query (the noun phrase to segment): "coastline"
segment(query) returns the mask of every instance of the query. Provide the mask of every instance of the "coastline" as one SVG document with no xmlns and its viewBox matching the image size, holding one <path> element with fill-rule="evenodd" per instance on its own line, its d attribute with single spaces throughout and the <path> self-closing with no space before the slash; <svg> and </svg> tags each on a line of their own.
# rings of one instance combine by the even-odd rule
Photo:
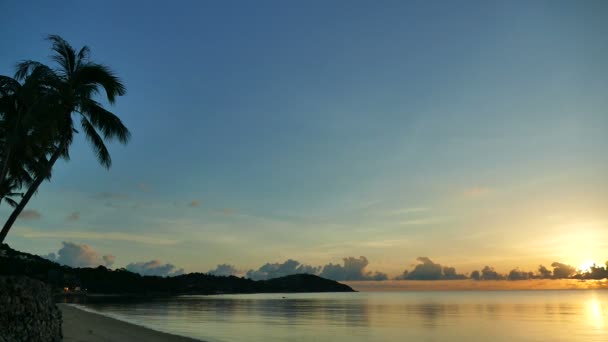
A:
<svg viewBox="0 0 608 342">
<path fill-rule="evenodd" d="M 153 342 L 167 341 L 172 342 L 203 342 L 200 340 L 161 332 L 141 326 L 119 320 L 99 314 L 80 309 L 77 307 L 66 304 L 57 304 L 62 313 L 63 322 L 62 327 L 64 341 L 69 342 L 83 341 L 90 342 L 113 341 L 134 341 L 139 340 Z"/>
</svg>

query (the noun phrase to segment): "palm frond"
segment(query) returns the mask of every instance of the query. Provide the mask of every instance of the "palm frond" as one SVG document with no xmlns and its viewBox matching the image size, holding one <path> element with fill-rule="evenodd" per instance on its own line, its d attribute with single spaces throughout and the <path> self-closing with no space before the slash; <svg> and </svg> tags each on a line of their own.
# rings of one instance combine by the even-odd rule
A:
<svg viewBox="0 0 608 342">
<path fill-rule="evenodd" d="M 61 66 L 62 70 L 61 70 L 66 76 L 70 77 L 73 73 L 75 69 L 76 63 L 76 55 L 75 51 L 71 45 L 65 40 L 61 37 L 57 35 L 50 35 L 46 38 L 53 43 L 51 48 L 56 54 L 51 55 L 51 59 L 52 59 Z"/>
<path fill-rule="evenodd" d="M 100 104 L 93 100 L 90 100 L 85 102 L 81 108 L 81 113 L 87 117 L 93 125 L 94 127 L 98 128 L 106 139 L 116 139 L 123 144 L 128 143 L 131 135 L 129 130 L 122 122 L 118 116 L 103 108 Z"/>
<path fill-rule="evenodd" d="M 33 69 L 39 66 L 42 66 L 43 64 L 39 62 L 31 60 L 24 60 L 16 64 L 16 66 L 15 79 L 20 80 L 24 80 L 30 73 Z"/>
<path fill-rule="evenodd" d="M 85 135 L 91 144 L 94 151 L 95 151 L 98 161 L 108 170 L 111 166 L 111 157 L 102 139 L 96 131 L 93 125 L 87 119 L 83 117 L 81 121 L 81 125 L 85 134 Z"/>
<path fill-rule="evenodd" d="M 85 63 L 79 69 L 77 75 L 74 75 L 74 83 L 78 86 L 89 85 L 99 85 L 105 90 L 108 101 L 112 104 L 114 103 L 117 96 L 121 96 L 126 94 L 126 88 L 122 82 L 107 66 L 94 63 Z"/>
<path fill-rule="evenodd" d="M 3 199 L 12 207 L 14 208 L 15 207 L 18 205 L 18 202 L 17 202 L 12 199 L 8 197 L 4 197 Z"/>
<path fill-rule="evenodd" d="M 90 48 L 87 46 L 83 46 L 79 51 L 77 55 L 76 67 L 74 68 L 77 70 L 83 65 L 87 63 L 88 63 L 89 58 L 90 54 Z"/>
</svg>

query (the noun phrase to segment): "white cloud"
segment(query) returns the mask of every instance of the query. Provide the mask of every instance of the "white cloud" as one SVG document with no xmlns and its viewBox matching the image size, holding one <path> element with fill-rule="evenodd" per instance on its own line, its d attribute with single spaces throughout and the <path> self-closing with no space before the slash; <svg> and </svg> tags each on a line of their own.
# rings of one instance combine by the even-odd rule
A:
<svg viewBox="0 0 608 342">
<path fill-rule="evenodd" d="M 108 267 L 114 263 L 115 259 L 114 255 L 107 255 L 101 256 L 90 246 L 86 244 L 79 244 L 67 241 L 62 242 L 63 246 L 57 253 L 51 253 L 43 257 L 56 262 L 72 267 L 95 267 L 101 265 Z"/>
</svg>

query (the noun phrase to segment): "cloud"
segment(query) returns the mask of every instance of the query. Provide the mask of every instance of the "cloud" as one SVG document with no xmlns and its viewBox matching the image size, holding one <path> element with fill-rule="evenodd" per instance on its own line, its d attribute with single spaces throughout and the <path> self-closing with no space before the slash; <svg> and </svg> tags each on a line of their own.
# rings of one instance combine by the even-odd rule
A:
<svg viewBox="0 0 608 342">
<path fill-rule="evenodd" d="M 267 263 L 259 268 L 258 270 L 250 270 L 246 273 L 246 277 L 255 280 L 262 280 L 275 278 L 289 275 L 306 273 L 311 274 L 318 274 L 321 268 L 303 264 L 293 259 L 289 259 L 283 263 Z"/>
<path fill-rule="evenodd" d="M 95 194 L 91 197 L 95 198 L 93 199 L 109 200 L 126 199 L 130 197 L 126 194 L 122 193 L 106 192 L 102 192 Z"/>
<path fill-rule="evenodd" d="M 343 258 L 343 265 L 330 263 L 324 266 L 320 276 L 326 278 L 338 281 L 351 280 L 385 280 L 389 278 L 386 274 L 379 272 L 373 272 L 365 270 L 369 262 L 367 258 L 361 255 L 359 258 L 349 257 Z"/>
<path fill-rule="evenodd" d="M 208 274 L 218 276 L 226 276 L 237 275 L 241 273 L 235 266 L 228 264 L 218 264 L 216 268 L 207 272 Z"/>
<path fill-rule="evenodd" d="M 151 190 L 151 186 L 150 188 L 149 184 L 143 182 L 139 182 L 137 186 L 141 191 L 148 192 Z"/>
<path fill-rule="evenodd" d="M 486 187 L 476 186 L 474 186 L 464 191 L 464 196 L 468 198 L 476 198 L 481 197 L 487 195 L 490 191 L 490 189 Z"/>
<path fill-rule="evenodd" d="M 57 262 L 57 258 L 55 253 L 52 252 L 46 255 L 41 255 L 42 258 L 55 262 Z"/>
<path fill-rule="evenodd" d="M 106 267 L 110 267 L 114 264 L 116 257 L 112 255 L 105 255 L 101 258 L 104 260 Z"/>
<path fill-rule="evenodd" d="M 430 208 L 426 207 L 408 207 L 404 208 L 392 210 L 391 210 L 384 212 L 388 215 L 404 215 L 416 213 L 425 212 L 430 210 Z"/>
<path fill-rule="evenodd" d="M 201 201 L 195 200 L 191 200 L 193 201 L 189 202 L 188 206 L 194 208 L 199 207 L 201 203 L 199 202 Z"/>
<path fill-rule="evenodd" d="M 142 204 L 133 202 L 129 203 L 123 203 L 111 202 L 107 201 L 104 205 L 109 208 L 120 209 L 137 209 L 141 207 L 141 205 Z"/>
<path fill-rule="evenodd" d="M 40 231 L 30 230 L 21 233 L 21 236 L 27 238 L 62 238 L 69 239 L 92 240 L 103 240 L 126 241 L 136 242 L 145 244 L 156 245 L 173 245 L 177 243 L 177 240 L 161 238 L 157 238 L 149 236 L 143 236 L 140 234 L 134 234 L 115 232 L 101 232 L 103 233 L 95 232 L 73 231 Z"/>
<path fill-rule="evenodd" d="M 508 281 L 509 280 L 526 280 L 535 278 L 535 276 L 533 272 L 529 272 L 521 271 L 517 268 L 516 268 L 512 270 L 511 270 L 507 276 Z"/>
<path fill-rule="evenodd" d="M 101 256 L 90 246 L 86 244 L 79 244 L 67 241 L 62 242 L 63 246 L 57 253 L 58 254 L 53 253 L 43 256 L 45 258 L 58 263 L 72 267 L 95 267 L 101 265 L 109 267 L 114 263 L 115 259 L 114 255 L 107 255 Z"/>
<path fill-rule="evenodd" d="M 120 209 L 136 209 L 140 207 L 140 204 L 129 200 L 130 196 L 124 193 L 106 192 L 101 192 L 93 195 L 92 196 L 93 199 L 100 200 L 104 201 L 104 205 L 109 208 Z"/>
<path fill-rule="evenodd" d="M 485 266 L 482 270 L 481 272 L 480 279 L 483 280 L 501 280 L 505 279 L 505 276 L 500 274 L 494 270 L 494 268 L 489 266 Z"/>
<path fill-rule="evenodd" d="M 159 260 L 150 260 L 152 261 L 144 262 L 131 263 L 126 266 L 126 270 L 143 275 L 150 276 L 175 276 L 179 275 L 184 274 L 184 270 L 180 268 L 179 270 L 175 265 L 167 263 L 168 264 L 164 264 Z"/>
<path fill-rule="evenodd" d="M 543 265 L 539 265 L 538 271 L 540 278 L 545 279 L 551 278 L 552 276 L 552 272 L 544 266 Z"/>
<path fill-rule="evenodd" d="M 575 274 L 576 274 L 576 268 L 572 266 L 558 262 L 554 262 L 550 265 L 554 268 L 553 271 L 553 277 L 558 279 L 563 278 L 567 278 Z"/>
<path fill-rule="evenodd" d="M 400 225 L 429 225 L 433 224 L 442 223 L 450 220 L 452 218 L 448 217 L 432 217 L 430 218 L 425 218 L 408 220 L 399 222 Z"/>
<path fill-rule="evenodd" d="M 232 215 L 236 213 L 236 211 L 234 209 L 230 208 L 223 208 L 218 210 L 219 212 L 224 214 L 227 215 Z"/>
<path fill-rule="evenodd" d="M 69 221 L 73 221 L 72 222 L 80 220 L 80 213 L 78 212 L 73 212 L 69 214 L 66 219 Z"/>
<path fill-rule="evenodd" d="M 442 267 L 442 264 L 434 263 L 429 257 L 419 257 L 415 259 L 419 262 L 411 272 L 406 271 L 395 279 L 420 280 L 445 280 L 466 279 L 465 274 L 457 274 L 455 267 Z"/>
<path fill-rule="evenodd" d="M 553 272 L 546 267 L 542 265 L 539 266 L 537 273 L 529 271 L 522 271 L 518 268 L 513 269 L 507 274 L 501 274 L 495 271 L 493 267 L 485 266 L 481 271 L 476 271 L 472 272 L 470 278 L 476 280 L 517 280 L 540 279 L 568 279 L 578 274 L 575 267 L 559 262 L 555 262 L 550 265 L 553 267 Z"/>
<path fill-rule="evenodd" d="M 31 210 L 26 209 L 21 212 L 18 218 L 24 220 L 38 220 L 40 219 L 42 215 L 37 210 L 29 209 Z"/>
</svg>

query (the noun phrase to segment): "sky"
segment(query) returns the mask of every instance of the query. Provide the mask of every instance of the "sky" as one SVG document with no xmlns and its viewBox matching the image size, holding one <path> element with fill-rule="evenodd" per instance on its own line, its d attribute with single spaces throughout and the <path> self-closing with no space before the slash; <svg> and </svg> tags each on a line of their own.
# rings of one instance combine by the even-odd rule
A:
<svg viewBox="0 0 608 342">
<path fill-rule="evenodd" d="M 14 248 L 36 254 L 57 253 L 64 243 L 85 244 L 99 255 L 111 255 L 114 268 L 157 260 L 188 272 L 209 270 L 220 264 L 232 264 L 240 270 L 257 269 L 260 265 L 293 259 L 310 266 L 342 262 L 342 258 L 366 256 L 370 269 L 397 276 L 423 256 L 466 273 L 489 264 L 504 272 L 516 267 L 532 270 L 555 261 L 578 265 L 588 259 L 603 264 L 608 258 L 608 21 L 608 3 L 601 1 L 309 1 L 153 1 L 139 2 L 103 1 L 22 2 L 9 0 L 0 2 L 0 74 L 13 75 L 15 63 L 26 58 L 49 62 L 48 34 L 59 34 L 76 47 L 91 46 L 93 60 L 110 66 L 124 81 L 128 92 L 111 108 L 133 132 L 129 145 L 109 144 L 114 164 L 109 172 L 99 165 L 85 139 L 77 138 L 71 148 L 71 160 L 55 166 L 52 182 L 43 184 L 5 241 Z M 8 207 L 1 205 L 0 216 L 8 217 Z"/>
</svg>

